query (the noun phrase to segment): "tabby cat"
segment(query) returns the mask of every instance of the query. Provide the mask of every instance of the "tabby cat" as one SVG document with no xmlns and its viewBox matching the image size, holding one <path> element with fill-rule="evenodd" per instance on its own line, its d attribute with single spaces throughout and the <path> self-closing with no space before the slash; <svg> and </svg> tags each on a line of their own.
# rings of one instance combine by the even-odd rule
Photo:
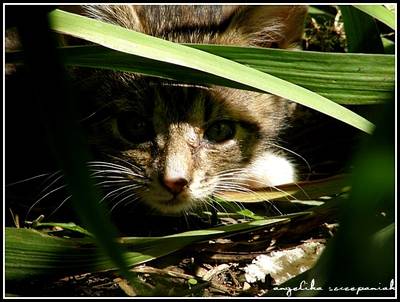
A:
<svg viewBox="0 0 400 302">
<path fill-rule="evenodd" d="M 106 189 L 104 199 L 113 197 L 114 206 L 122 206 L 139 200 L 162 213 L 180 213 L 208 203 L 211 196 L 215 196 L 224 191 L 247 191 L 257 188 L 291 183 L 297 180 L 296 168 L 286 151 L 279 146 L 279 134 L 289 126 L 294 104 L 277 96 L 217 86 L 190 85 L 136 74 L 112 71 L 76 68 L 70 71 L 83 102 L 90 104 L 91 112 L 81 121 L 86 128 L 89 141 L 97 160 L 88 164 L 98 183 Z M 284 48 L 295 48 L 302 36 L 307 7 L 294 5 L 238 6 L 214 5 L 87 5 L 77 9 L 83 15 L 171 41 L 183 43 L 199 43 Z"/>
</svg>

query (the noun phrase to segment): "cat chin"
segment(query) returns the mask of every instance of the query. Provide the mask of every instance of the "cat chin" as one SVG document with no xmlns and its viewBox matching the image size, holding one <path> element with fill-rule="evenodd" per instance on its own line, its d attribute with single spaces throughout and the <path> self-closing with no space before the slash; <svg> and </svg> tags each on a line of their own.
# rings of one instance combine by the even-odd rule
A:
<svg viewBox="0 0 400 302">
<path fill-rule="evenodd" d="M 248 185 L 254 188 L 259 188 L 271 186 L 277 186 L 290 183 L 294 183 L 297 179 L 294 164 L 292 163 L 285 157 L 268 152 L 254 160 L 247 169 L 247 175 L 250 179 L 247 180 Z"/>
<path fill-rule="evenodd" d="M 164 214 L 176 214 L 184 212 L 184 211 L 194 207 L 195 202 L 188 194 L 184 192 L 175 197 L 171 194 L 167 192 L 162 189 L 159 189 L 147 194 L 142 194 L 141 200 L 149 206 L 154 209 L 158 212 Z"/>
<path fill-rule="evenodd" d="M 193 207 L 193 206 L 192 202 L 175 198 L 174 199 L 163 201 L 154 202 L 154 201 L 148 204 L 155 209 L 160 213 L 165 214 L 178 214 L 183 212 Z"/>
</svg>

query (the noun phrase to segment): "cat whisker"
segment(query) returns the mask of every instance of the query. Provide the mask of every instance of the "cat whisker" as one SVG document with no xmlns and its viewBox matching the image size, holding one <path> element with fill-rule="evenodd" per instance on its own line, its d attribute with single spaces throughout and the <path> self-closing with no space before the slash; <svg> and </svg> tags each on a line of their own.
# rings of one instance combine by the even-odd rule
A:
<svg viewBox="0 0 400 302">
<path fill-rule="evenodd" d="M 115 186 L 117 184 L 125 183 L 130 182 L 131 182 L 131 181 L 127 179 L 122 179 L 124 180 L 108 180 L 100 182 L 95 184 L 96 186 L 105 187 Z"/>
<path fill-rule="evenodd" d="M 119 176 L 107 175 L 96 175 L 92 178 L 96 179 L 100 179 L 104 178 L 107 179 L 113 179 L 117 180 L 120 179 L 124 179 L 126 180 L 127 178 L 123 176 Z"/>
<path fill-rule="evenodd" d="M 215 189 L 222 190 L 224 190 L 228 192 L 230 191 L 233 192 L 251 192 L 251 190 L 247 188 L 244 188 L 238 185 L 226 184 L 222 185 L 216 185 Z"/>
<path fill-rule="evenodd" d="M 219 193 L 230 192 L 247 193 L 253 195 L 261 200 L 264 200 L 270 204 L 276 209 L 279 214 L 283 214 L 282 213 L 270 200 L 266 199 L 258 193 L 255 191 L 251 189 L 246 187 L 236 186 L 232 185 L 232 183 L 225 183 L 223 184 L 217 184 L 216 189 L 214 193 L 216 195 Z M 286 192 L 283 193 L 287 194 Z"/>
<path fill-rule="evenodd" d="M 235 205 L 240 209 L 242 210 L 246 208 L 239 202 L 233 201 L 229 201 L 229 203 L 233 203 Z M 222 210 L 223 208 L 225 212 L 228 213 L 224 206 L 221 204 L 217 202 L 215 203 L 218 204 L 220 207 L 221 205 Z M 212 198 L 209 199 L 213 200 Z"/>
<path fill-rule="evenodd" d="M 96 170 L 90 175 L 93 177 L 97 177 L 97 175 L 102 174 L 107 174 L 103 177 L 107 177 L 108 176 L 107 173 L 112 174 L 122 175 L 129 176 L 136 178 L 139 178 L 147 180 L 147 178 L 142 175 L 134 173 L 134 172 L 123 171 L 113 170 Z"/>
<path fill-rule="evenodd" d="M 211 197 L 207 197 L 203 199 L 202 198 L 202 203 L 203 201 L 206 206 L 206 210 L 207 208 L 207 206 L 212 208 L 213 209 L 217 212 L 221 212 L 220 211 L 215 205 L 216 204 L 220 205 L 219 204 L 214 202 Z M 227 213 L 226 209 L 222 206 L 221 205 L 222 211 L 225 211 L 223 212 Z"/>
<path fill-rule="evenodd" d="M 127 203 L 126 202 L 124 206 L 127 206 L 132 203 L 140 199 L 140 198 L 139 194 L 138 197 L 134 199 L 129 201 Z M 130 195 L 133 196 L 134 196 L 134 194 Z M 136 193 L 138 192 L 133 192 Z"/>
<path fill-rule="evenodd" d="M 132 163 L 115 156 L 111 155 L 107 155 L 110 157 L 114 159 L 122 162 L 126 164 L 131 168 L 134 170 L 136 170 L 138 172 L 143 172 L 143 168 L 139 167 L 140 166 L 135 165 Z"/>
<path fill-rule="evenodd" d="M 121 191 L 121 190 L 125 190 L 130 189 L 128 190 L 139 188 L 137 187 L 141 187 L 139 185 L 131 184 L 130 185 L 124 186 L 116 189 L 110 192 L 103 197 L 100 201 L 100 203 L 104 202 L 108 197 L 113 195 Z M 122 194 L 125 192 L 121 193 Z M 119 196 L 118 194 L 117 196 Z M 114 198 L 115 200 L 115 197 Z"/>
<path fill-rule="evenodd" d="M 124 190 L 112 198 L 112 202 L 113 201 L 120 197 L 121 196 L 122 196 L 133 191 L 134 190 L 139 188 L 141 186 L 136 186 L 134 187 L 130 187 L 125 190 Z"/>
<path fill-rule="evenodd" d="M 234 183 L 243 185 L 247 187 L 250 187 L 250 185 L 242 182 L 254 182 L 258 183 L 262 185 L 262 187 L 269 188 L 273 188 L 277 190 L 286 194 L 288 194 L 288 193 L 280 189 L 275 186 L 272 186 L 261 181 L 255 178 L 251 177 L 251 175 L 245 172 L 238 175 L 223 175 L 219 177 L 219 181 L 225 181 L 223 182 L 229 181 L 233 181 Z M 302 188 L 298 185 L 296 184 L 299 188 L 300 189 L 306 194 Z M 294 196 L 293 196 L 289 194 L 289 195 L 290 197 L 294 198 Z"/>
<path fill-rule="evenodd" d="M 62 201 L 57 207 L 57 208 L 50 213 L 48 217 L 48 218 L 55 214 L 72 196 L 73 195 L 70 195 Z"/>
<path fill-rule="evenodd" d="M 45 174 L 41 174 L 25 179 L 21 180 L 11 183 L 4 185 L 7 187 L 13 186 L 19 184 L 33 180 L 39 178 L 47 176 L 53 174 L 51 173 L 43 173 Z"/>
<path fill-rule="evenodd" d="M 37 204 L 48 196 L 66 187 L 66 185 L 61 185 L 63 186 L 60 186 L 47 193 L 34 202 L 30 207 L 27 212 L 26 217 L 28 217 L 31 211 Z"/>
<path fill-rule="evenodd" d="M 85 117 L 79 120 L 79 123 L 84 123 L 89 120 L 98 113 L 105 108 L 107 108 L 110 104 L 114 103 L 112 101 L 107 103 L 106 103 L 101 106 L 95 111 L 91 113 Z M 77 84 L 84 81 L 80 81 L 80 82 L 76 80 L 75 84 Z"/>
<path fill-rule="evenodd" d="M 88 162 L 88 166 L 89 168 L 96 167 L 102 167 L 111 168 L 123 171 L 132 171 L 129 168 L 112 163 L 97 161 L 91 161 L 93 162 Z"/>
<path fill-rule="evenodd" d="M 250 187 L 250 185 L 245 181 L 249 181 L 253 178 L 249 177 L 247 178 L 242 175 L 240 176 L 233 176 L 219 177 L 218 180 L 220 182 L 229 182 L 244 186 L 245 187 Z"/>
<path fill-rule="evenodd" d="M 124 170 L 114 169 L 111 166 L 111 169 L 90 169 L 94 172 L 102 172 L 102 171 L 110 173 L 122 174 L 126 174 L 135 175 L 140 177 L 144 177 L 143 175 L 135 172 L 129 169 Z"/>
<path fill-rule="evenodd" d="M 63 175 L 61 175 L 58 177 L 52 182 L 39 192 L 39 195 L 45 192 L 51 187 L 55 184 L 61 179 L 65 176 Z"/>
<path fill-rule="evenodd" d="M 127 200 L 128 199 L 136 196 L 136 193 L 133 193 L 125 197 L 119 201 L 114 205 L 113 206 L 110 210 L 110 212 L 111 214 L 113 210 L 123 203 L 123 201 Z M 141 197 L 137 197 L 133 199 L 128 202 L 131 203 L 139 199 Z M 125 204 L 126 205 L 129 203 Z"/>
<path fill-rule="evenodd" d="M 304 195 L 305 195 L 307 199 L 311 200 L 312 199 L 306 191 L 296 182 L 292 183 L 301 190 Z M 296 198 L 292 195 L 288 195 L 291 197 L 294 199 Z M 276 189 L 279 189 L 275 187 L 273 187 Z M 287 193 L 286 191 L 285 193 Z"/>
<path fill-rule="evenodd" d="M 50 174 L 43 182 L 43 186 L 46 182 L 49 182 L 52 178 L 58 176 L 56 175 L 62 174 L 62 170 L 58 170 Z"/>
<path fill-rule="evenodd" d="M 230 169 L 224 170 L 220 172 L 215 174 L 217 176 L 226 175 L 240 173 L 245 169 L 242 168 L 232 168 L 234 169 Z"/>
<path fill-rule="evenodd" d="M 256 182 L 260 184 L 266 189 L 268 188 L 272 190 L 273 189 L 288 195 L 287 196 L 289 197 L 286 197 L 288 201 L 291 199 L 287 198 L 290 197 L 294 199 L 296 199 L 293 195 L 281 189 L 276 186 L 267 185 L 263 182 L 259 180 L 251 178 L 246 178 L 242 176 L 239 179 L 239 180 L 244 181 L 249 181 Z M 308 196 L 307 194 L 298 184 L 294 183 L 300 190 L 302 190 L 305 195 Z"/>
<path fill-rule="evenodd" d="M 299 158 L 307 165 L 307 170 L 308 168 L 310 175 L 312 172 L 311 165 L 309 163 L 304 157 L 297 153 L 289 149 L 276 144 L 271 143 L 267 143 L 270 145 L 283 150 L 288 152 L 298 157 Z"/>
<path fill-rule="evenodd" d="M 141 178 L 145 178 L 141 170 L 137 167 L 132 164 L 128 163 L 133 168 L 135 168 L 133 170 L 129 168 L 113 163 L 98 161 L 93 161 L 88 163 L 92 171 L 95 171 L 94 175 L 98 173 L 109 173 L 122 174 L 126 174 L 132 176 Z M 107 169 L 92 169 L 94 168 L 98 167 L 97 168 L 102 167 Z M 107 172 L 102 172 L 102 171 L 106 171 Z"/>
<path fill-rule="evenodd" d="M 233 192 L 242 193 L 246 193 L 257 194 L 252 191 L 251 190 L 238 187 L 236 188 L 229 186 L 219 186 L 215 188 L 215 193 L 224 192 Z"/>
</svg>

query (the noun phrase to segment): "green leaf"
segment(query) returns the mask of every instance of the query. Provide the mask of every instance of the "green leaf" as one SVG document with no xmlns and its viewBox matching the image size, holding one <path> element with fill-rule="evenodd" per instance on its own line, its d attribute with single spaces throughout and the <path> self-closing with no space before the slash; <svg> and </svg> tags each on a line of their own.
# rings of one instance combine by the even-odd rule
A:
<svg viewBox="0 0 400 302">
<path fill-rule="evenodd" d="M 331 13 L 327 11 L 329 10 L 323 9 L 326 7 L 318 7 L 311 5 L 308 9 L 308 14 L 311 15 L 324 15 L 328 17 L 332 18 L 336 17 Z"/>
<path fill-rule="evenodd" d="M 394 54 L 395 52 L 395 43 L 389 39 L 384 37 L 382 37 L 382 41 L 384 49 L 385 54 Z"/>
<path fill-rule="evenodd" d="M 35 230 L 29 229 L 5 228 L 5 272 L 6 280 L 19 280 L 51 275 L 56 276 L 65 276 L 83 273 L 117 269 L 114 263 L 97 248 L 93 238 L 58 238 Z M 162 237 L 128 237 L 120 238 L 119 243 L 125 249 L 124 258 L 129 266 L 140 264 L 176 251 L 192 243 L 225 236 L 232 233 L 247 231 L 278 223 L 288 222 L 291 218 L 308 214 L 308 212 L 303 212 L 290 215 L 284 215 L 261 220 L 206 229 L 185 232 Z"/>
<path fill-rule="evenodd" d="M 384 6 L 382 5 L 366 5 L 362 4 L 364 5 L 353 5 L 353 6 L 367 14 L 377 19 L 388 26 L 394 30 L 395 30 L 396 21 L 395 16 L 395 12 L 390 10 Z"/>
<path fill-rule="evenodd" d="M 335 53 L 327 53 L 307 51 L 292 51 L 276 49 L 257 48 L 253 47 L 249 48 L 229 46 L 209 45 L 189 45 L 192 47 L 218 55 L 281 78 L 325 96 L 341 104 L 365 104 L 380 103 L 393 100 L 395 85 L 395 57 L 390 55 Z"/>
<path fill-rule="evenodd" d="M 302 282 L 308 284 L 314 280 L 316 288 L 321 286 L 322 290 L 293 292 L 293 296 L 320 295 L 339 296 L 343 294 L 347 296 L 387 296 L 393 297 L 395 293 L 396 244 L 395 237 L 396 199 L 395 144 L 395 102 L 386 104 L 385 113 L 380 115 L 375 133 L 364 141 L 353 164 L 355 168 L 352 177 L 352 189 L 347 202 L 341 205 L 340 227 L 338 231 L 329 243 L 316 264 L 313 268 L 281 285 L 282 288 L 298 286 Z M 345 288 L 359 288 L 357 287 L 371 289 L 358 292 L 345 292 Z M 282 295 L 283 291 L 271 291 L 266 295 Z M 331 291 L 334 286 L 343 289 L 337 292 Z M 379 287 L 384 289 L 377 291 L 372 289 Z"/>
<path fill-rule="evenodd" d="M 343 174 L 344 175 L 338 175 L 324 179 L 310 181 L 306 181 L 264 189 L 251 192 L 229 192 L 219 193 L 218 197 L 226 201 L 236 201 L 246 203 L 267 201 L 310 200 L 317 199 L 323 196 L 328 196 L 348 192 L 350 189 L 348 176 Z"/>
<path fill-rule="evenodd" d="M 393 100 L 395 84 L 394 75 L 394 55 L 329 53 L 294 51 L 249 47 L 243 47 L 211 45 L 184 44 L 237 62 L 286 80 L 322 95 L 340 104 L 353 105 L 361 105 L 382 103 Z M 217 84 L 237 88 L 259 90 L 206 73 L 191 69 L 148 59 L 112 50 L 104 47 L 91 45 L 91 46 L 66 47 L 58 49 L 66 65 L 110 69 L 131 72 L 177 80 L 181 82 L 212 84 Z M 23 52 L 15 52 L 6 54 L 6 62 L 10 63 L 23 62 Z"/>
<path fill-rule="evenodd" d="M 92 234 L 85 229 L 79 226 L 72 222 L 68 223 L 50 222 L 43 223 L 41 222 L 37 222 L 34 227 L 36 228 L 45 227 L 59 227 L 63 229 L 68 230 L 82 234 L 86 236 L 93 237 L 93 234 Z"/>
<path fill-rule="evenodd" d="M 64 71 L 58 59 L 56 50 L 54 46 L 48 25 L 48 19 L 47 10 L 32 6 L 23 6 L 18 9 L 18 17 L 16 21 L 18 33 L 25 50 L 26 75 L 29 80 L 31 96 L 31 101 L 36 101 L 43 124 L 47 145 L 51 151 L 48 155 L 53 158 L 61 169 L 75 210 L 76 210 L 80 220 L 94 236 L 96 242 L 120 269 L 122 274 L 136 287 L 135 281 L 128 269 L 118 245 L 114 240 L 117 235 L 117 230 L 110 222 L 106 213 L 103 208 L 103 204 L 99 203 L 100 195 L 95 186 L 87 168 L 86 164 L 90 159 L 87 143 L 83 133 L 75 121 L 73 111 L 71 107 L 70 90 L 66 81 Z M 68 262 L 60 258 L 61 265 L 67 266 Z M 25 253 L 29 256 L 29 249 Z M 54 101 L 57 94 L 57 102 Z M 141 291 L 140 286 L 136 290 Z M 65 260 L 70 256 L 66 255 Z M 58 255 L 53 256 L 58 259 Z M 41 221 L 35 221 L 36 224 Z M 22 258 L 22 262 L 26 260 Z"/>
<path fill-rule="evenodd" d="M 195 285 L 199 282 L 195 279 L 192 278 L 188 280 L 188 283 L 191 285 Z"/>
<path fill-rule="evenodd" d="M 187 67 L 211 74 L 251 87 L 289 99 L 338 119 L 368 133 L 372 132 L 374 125 L 364 118 L 324 97 L 291 83 L 240 64 L 202 51 L 132 31 L 113 25 L 58 10 L 49 13 L 52 29 L 61 33 L 70 35 L 91 41 L 116 50 L 155 60 Z"/>
<path fill-rule="evenodd" d="M 237 213 L 249 218 L 257 220 L 265 219 L 265 217 L 257 215 L 253 212 L 248 209 L 243 209 L 237 212 Z"/>
<path fill-rule="evenodd" d="M 352 6 L 346 5 L 341 5 L 340 8 L 342 15 L 347 39 L 348 47 L 348 52 L 375 53 L 383 53 L 383 47 L 381 37 L 375 21 L 372 17 L 357 9 Z"/>
</svg>

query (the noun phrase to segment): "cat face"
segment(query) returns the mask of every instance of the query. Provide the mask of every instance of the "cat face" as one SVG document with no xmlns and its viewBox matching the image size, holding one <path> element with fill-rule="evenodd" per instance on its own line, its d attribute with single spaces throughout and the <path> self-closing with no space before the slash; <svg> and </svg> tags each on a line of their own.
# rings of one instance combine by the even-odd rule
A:
<svg viewBox="0 0 400 302">
<path fill-rule="evenodd" d="M 113 189 L 133 188 L 127 202 L 137 198 L 162 212 L 178 212 L 196 207 L 209 201 L 211 195 L 224 191 L 246 191 L 249 187 L 275 185 L 293 181 L 293 168 L 280 179 L 276 176 L 290 163 L 282 158 L 280 167 L 273 166 L 278 158 L 275 140 L 280 130 L 285 124 L 288 103 L 280 98 L 266 94 L 219 87 L 199 87 L 137 77 L 128 74 L 103 72 L 94 76 L 96 89 L 91 98 L 99 109 L 87 120 L 89 140 L 97 157 L 105 163 L 113 163 L 103 167 L 111 180 L 118 175 L 118 179 Z M 257 169 L 264 172 L 257 176 Z"/>
<path fill-rule="evenodd" d="M 141 200 L 161 212 L 180 212 L 209 202 L 211 196 L 224 191 L 247 191 L 251 188 L 292 182 L 295 178 L 294 168 L 288 159 L 280 154 L 276 142 L 280 130 L 285 127 L 289 111 L 287 101 L 271 95 L 220 87 L 204 87 L 185 85 L 120 72 L 98 71 L 86 77 L 80 77 L 80 91 L 86 102 L 90 99 L 96 107 L 87 121 L 89 140 L 96 155 L 101 162 L 91 163 L 96 175 L 101 175 L 102 183 L 110 184 L 112 188 L 106 196 L 120 196 L 119 203 Z M 297 41 L 301 37 L 303 19 L 306 12 L 305 7 L 289 6 L 253 6 L 247 7 L 223 6 L 92 6 L 86 7 L 86 13 L 95 18 L 176 42 L 187 42 L 286 47 Z"/>
</svg>

